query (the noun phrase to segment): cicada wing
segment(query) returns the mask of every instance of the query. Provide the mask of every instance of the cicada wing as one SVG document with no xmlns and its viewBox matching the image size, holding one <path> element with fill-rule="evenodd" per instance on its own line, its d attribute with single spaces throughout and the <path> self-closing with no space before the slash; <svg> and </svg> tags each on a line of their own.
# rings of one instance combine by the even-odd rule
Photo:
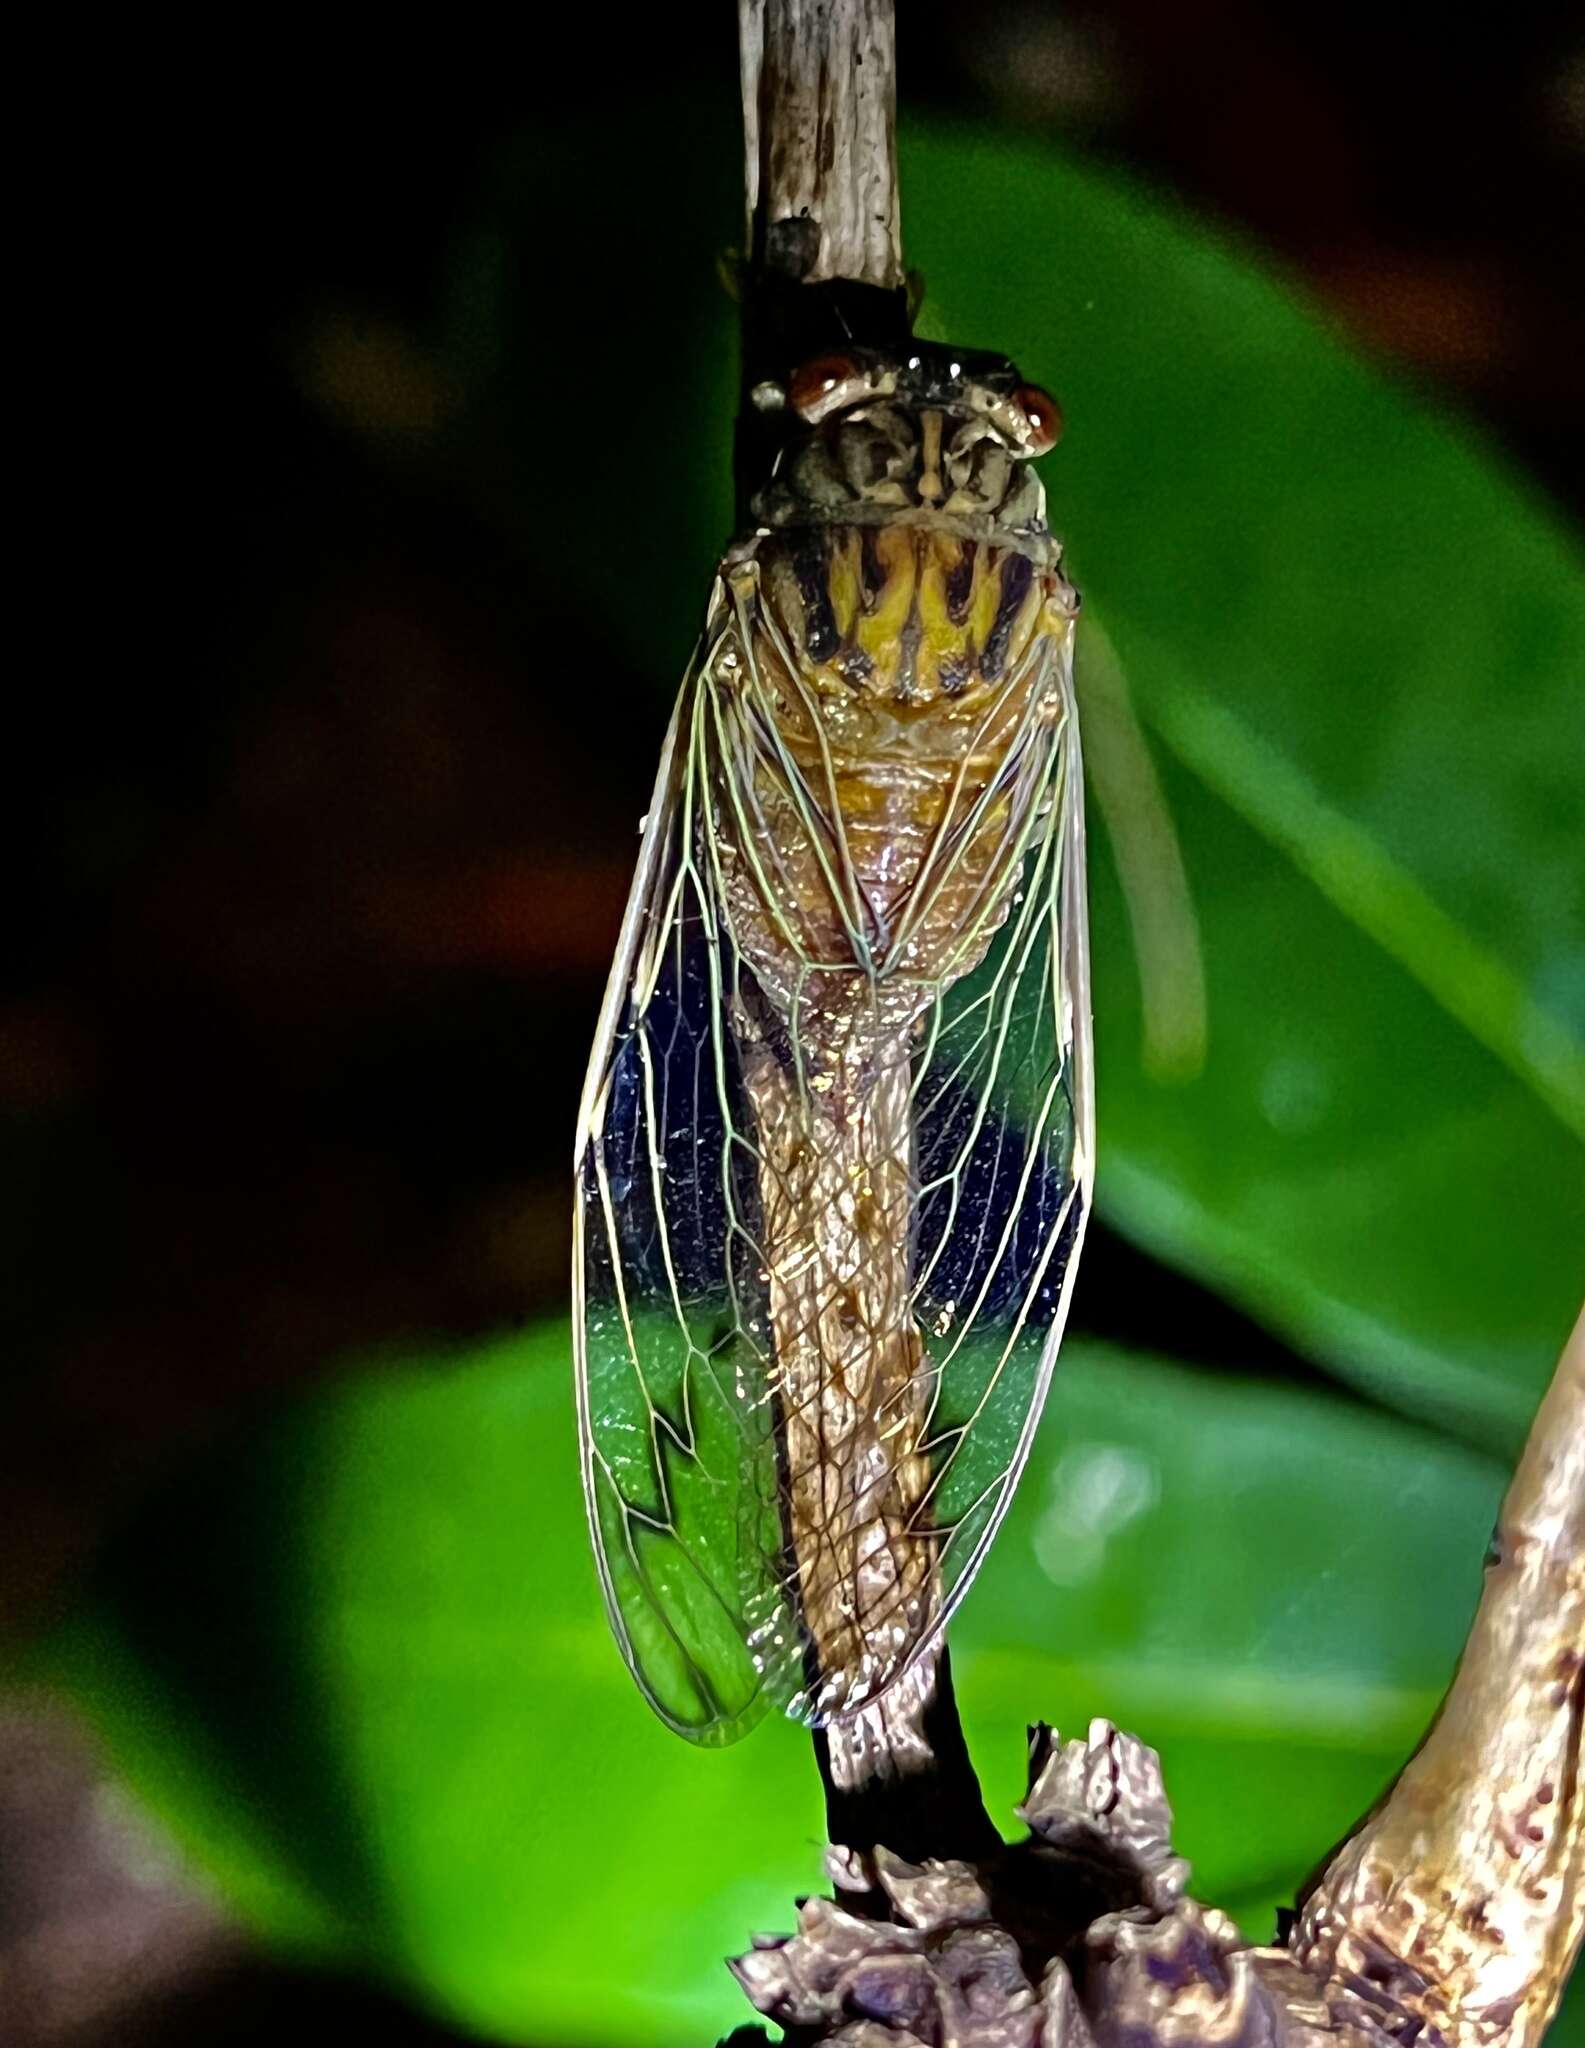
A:
<svg viewBox="0 0 1585 2048">
<path fill-rule="evenodd" d="M 979 967 L 942 991 L 914 1072 L 916 1190 L 913 1253 L 914 1311 L 927 1354 L 928 1404 L 921 1438 L 932 1476 L 915 1518 L 936 1545 L 939 1594 L 909 1662 L 943 1629 L 986 1554 L 1027 1460 L 1058 1351 L 1091 1204 L 1095 1145 L 1082 763 L 1068 641 L 1043 650 L 1062 712 L 1047 733 L 1031 735 L 1024 771 L 1036 812 L 1002 924 Z"/>
<path fill-rule="evenodd" d="M 574 1269 L 574 1339 L 585 1499 L 609 1618 L 627 1663 L 655 1711 L 676 1730 L 702 1742 L 727 1742 L 746 1730 L 767 1704 L 764 1671 L 791 1636 L 781 1625 L 775 1422 L 765 1361 L 755 1174 L 727 1008 L 738 965 L 699 848 L 698 818 L 710 671 L 736 634 L 720 608 L 673 715 L 585 1089 L 577 1137 Z"/>
<path fill-rule="evenodd" d="M 628 1663 L 657 1713 L 695 1740 L 731 1740 L 772 1700 L 817 1723 L 872 1703 L 932 1642 L 983 1557 L 1025 1460 L 1058 1343 L 1089 1203 L 1093 1151 L 1081 772 L 1066 639 L 1044 640 L 1017 684 L 1029 712 L 990 786 L 948 810 L 914 902 L 912 955 L 945 964 L 922 983 L 888 969 L 860 944 L 834 772 L 812 782 L 776 735 L 776 680 L 761 673 L 762 621 L 719 593 L 705 649 L 677 704 L 587 1084 L 579 1130 L 575 1324 L 586 1496 L 608 1610 Z M 838 1041 L 820 1041 L 840 1009 L 853 1042 L 894 1048 L 862 1069 L 868 1096 L 835 1106 Z M 897 1037 L 899 988 L 912 1023 Z M 790 653 L 776 675 L 798 688 Z"/>
</svg>

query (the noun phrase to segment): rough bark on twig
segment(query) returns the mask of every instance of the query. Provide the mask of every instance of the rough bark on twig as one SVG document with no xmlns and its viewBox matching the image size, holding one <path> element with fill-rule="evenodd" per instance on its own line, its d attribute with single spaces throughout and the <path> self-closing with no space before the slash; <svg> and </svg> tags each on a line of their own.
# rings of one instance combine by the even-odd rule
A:
<svg viewBox="0 0 1585 2048">
<path fill-rule="evenodd" d="M 803 284 L 842 279 L 890 291 L 904 285 L 895 150 L 895 43 L 891 0 L 740 0 L 748 253 L 750 262 Z"/>
<path fill-rule="evenodd" d="M 1291 1944 L 1301 1962 L 1332 1977 L 1358 1979 L 1452 2041 L 1501 2039 L 1507 2048 L 1530 2048 L 1551 2017 L 1585 1930 L 1585 1766 L 1580 1755 L 1585 1715 L 1585 1319 L 1582 1314 L 1538 1414 L 1494 1531 L 1484 1592 L 1454 1684 L 1429 1734 L 1383 1805 L 1342 1848 L 1304 1904 Z"/>
</svg>

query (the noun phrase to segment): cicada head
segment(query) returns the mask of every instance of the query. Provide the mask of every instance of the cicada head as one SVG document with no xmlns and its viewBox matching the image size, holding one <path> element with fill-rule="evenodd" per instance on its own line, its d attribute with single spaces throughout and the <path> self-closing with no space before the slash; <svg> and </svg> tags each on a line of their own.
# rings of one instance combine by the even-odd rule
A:
<svg viewBox="0 0 1585 2048">
<path fill-rule="evenodd" d="M 1027 460 L 1050 451 L 1062 431 L 1057 403 L 1004 357 L 911 340 L 897 350 L 853 349 L 817 356 L 796 366 L 784 382 L 757 386 L 754 402 L 785 417 L 785 432 L 771 479 L 755 500 L 756 515 L 768 526 L 921 516 L 984 537 L 1045 537 L 1044 493 Z"/>
</svg>

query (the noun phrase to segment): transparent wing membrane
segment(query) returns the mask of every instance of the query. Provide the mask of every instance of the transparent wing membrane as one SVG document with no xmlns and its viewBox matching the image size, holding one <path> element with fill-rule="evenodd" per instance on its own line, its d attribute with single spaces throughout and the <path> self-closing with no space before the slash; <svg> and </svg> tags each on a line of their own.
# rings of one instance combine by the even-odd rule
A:
<svg viewBox="0 0 1585 2048">
<path fill-rule="evenodd" d="M 852 732 L 827 708 L 751 580 L 717 592 L 709 634 L 677 707 L 580 1116 L 578 1364 L 586 1492 L 607 1602 L 624 1654 L 657 1713 L 696 1740 L 731 1740 L 770 1702 L 818 1723 L 875 1699 L 931 1641 L 973 1575 L 1019 1474 L 1049 1374 L 1088 1206 L 1091 1140 L 1081 778 L 1066 636 L 1038 632 L 998 685 L 937 729 L 894 720 L 896 743 L 877 761 L 873 723 Z M 911 732 L 927 768 L 893 769 Z"/>
</svg>

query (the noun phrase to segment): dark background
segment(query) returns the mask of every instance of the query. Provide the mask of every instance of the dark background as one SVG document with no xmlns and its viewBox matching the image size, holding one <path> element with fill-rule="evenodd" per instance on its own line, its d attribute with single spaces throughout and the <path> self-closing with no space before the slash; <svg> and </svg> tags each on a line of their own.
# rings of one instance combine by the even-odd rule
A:
<svg viewBox="0 0 1585 2048">
<path fill-rule="evenodd" d="M 47 656 L 13 681 L 12 912 L 0 966 L 0 1194 L 14 1267 L 0 1426 L 0 1620 L 17 1642 L 60 1612 L 108 1531 L 218 1427 L 354 1347 L 401 1335 L 483 1331 L 562 1298 L 571 1112 L 654 760 L 660 710 L 620 640 L 537 579 L 493 507 L 513 483 L 473 450 L 465 474 L 402 461 L 403 446 L 444 435 L 449 394 L 404 339 L 440 318 L 481 185 L 504 140 L 552 106 L 621 140 L 625 105 L 737 88 L 730 9 L 680 11 L 648 30 L 519 20 L 509 41 L 435 21 L 436 49 L 320 24 L 231 51 L 141 50 L 94 186 L 118 224 L 75 331 L 94 379 L 77 401 L 98 420 L 83 444 L 61 421 L 66 595 L 53 603 Z M 1370 348 L 1472 412 L 1568 513 L 1585 506 L 1580 224 L 1585 208 L 1585 34 L 1571 10 L 1513 6 L 1457 29 L 1444 10 L 906 4 L 899 39 L 904 105 L 1063 135 L 1252 235 Z M 74 1730 L 17 1709 L 0 1726 L 0 1960 L 35 1986 L 39 2041 L 268 2038 L 303 2006 L 375 2018 L 371 1993 L 296 1983 L 254 1957 L 215 1909 L 156 1876 L 133 1895 L 106 1857 L 103 1788 Z M 636 507 L 666 434 L 666 394 L 647 387 L 643 329 L 675 309 L 626 299 L 627 250 L 664 234 L 664 167 L 635 166 L 631 216 L 610 221 L 608 287 L 596 295 L 546 261 L 542 320 L 566 369 L 539 401 L 610 419 Z M 1103 1234 L 1089 1252 L 1077 1321 L 1214 1360 L 1235 1312 L 1178 1278 L 1137 1285 L 1142 1256 Z M 631 325 L 630 381 L 591 395 L 579 384 L 579 324 L 591 318 Z M 643 527 L 570 493 L 569 508 L 619 578 Z M 1308 1370 L 1248 1325 L 1237 1348 L 1273 1370 Z M 450 2038 L 380 2007 L 387 2039 Z"/>
</svg>

